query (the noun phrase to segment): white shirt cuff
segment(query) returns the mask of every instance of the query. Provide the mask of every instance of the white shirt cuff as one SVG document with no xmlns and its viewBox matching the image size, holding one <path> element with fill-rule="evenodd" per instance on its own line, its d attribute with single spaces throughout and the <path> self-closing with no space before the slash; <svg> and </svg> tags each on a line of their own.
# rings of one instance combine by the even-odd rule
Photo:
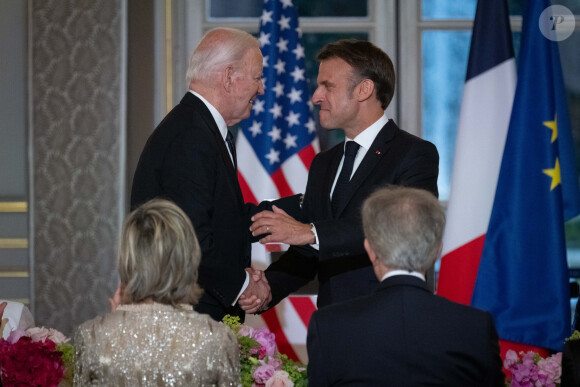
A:
<svg viewBox="0 0 580 387">
<path fill-rule="evenodd" d="M 313 223 L 311 223 L 311 230 L 313 233 L 315 237 L 315 243 L 310 245 L 313 248 L 317 250 L 319 250 L 319 241 L 316 229 Z"/>
<path fill-rule="evenodd" d="M 246 270 L 246 278 L 244 283 L 238 295 L 235 299 L 231 305 L 234 306 L 238 300 L 240 296 L 241 296 L 248 286 L 249 284 L 249 274 Z"/>
</svg>

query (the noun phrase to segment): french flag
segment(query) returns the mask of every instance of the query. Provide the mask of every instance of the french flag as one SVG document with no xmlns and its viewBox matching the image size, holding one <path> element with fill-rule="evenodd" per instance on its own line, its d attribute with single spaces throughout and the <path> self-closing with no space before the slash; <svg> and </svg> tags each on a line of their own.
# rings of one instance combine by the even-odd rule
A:
<svg viewBox="0 0 580 387">
<path fill-rule="evenodd" d="M 437 293 L 450 299 L 488 311 L 493 315 L 500 339 L 502 358 L 508 349 L 536 351 L 545 357 L 547 349 L 559 351 L 571 330 L 568 275 L 564 222 L 580 213 L 580 197 L 573 153 L 573 146 L 557 42 L 546 37 L 542 32 L 557 27 L 548 24 L 556 15 L 540 16 L 550 5 L 548 0 L 529 1 L 523 15 L 522 35 L 517 76 L 517 88 L 507 8 L 504 0 L 479 0 L 477 9 L 471 45 L 460 123 L 439 280 Z M 492 23 L 494 28 L 482 29 Z"/>
<path fill-rule="evenodd" d="M 505 0 L 479 0 L 477 7 L 471 42 L 467 72 L 460 115 L 447 218 L 437 290 L 438 294 L 462 304 L 470 304 L 493 205 L 516 87 L 516 66 L 507 6 Z"/>
</svg>

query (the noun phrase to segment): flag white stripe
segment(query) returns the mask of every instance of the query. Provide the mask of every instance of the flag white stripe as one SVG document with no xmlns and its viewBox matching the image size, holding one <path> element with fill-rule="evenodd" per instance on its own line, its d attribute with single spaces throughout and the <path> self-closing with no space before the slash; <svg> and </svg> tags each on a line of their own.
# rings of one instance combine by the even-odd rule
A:
<svg viewBox="0 0 580 387">
<path fill-rule="evenodd" d="M 507 134 L 517 79 L 515 62 L 512 58 L 467 81 L 465 85 L 460 116 L 455 158 L 453 170 L 446 226 L 443 242 L 443 255 L 486 233 L 490 218 Z"/>
<path fill-rule="evenodd" d="M 307 364 L 308 360 L 306 346 L 307 327 L 304 324 L 291 302 L 287 298 L 275 309 L 283 330 L 289 343 L 291 344 L 296 354 L 302 363 Z"/>
<path fill-rule="evenodd" d="M 299 156 L 295 154 L 284 162 L 281 167 L 284 175 L 290 187 L 294 193 L 304 193 L 306 186 L 308 175 L 308 171 Z"/>
<path fill-rule="evenodd" d="M 320 152 L 320 146 L 318 137 L 316 137 L 312 142 L 311 144 L 313 147 L 316 153 Z"/>
<path fill-rule="evenodd" d="M 257 157 L 251 145 L 248 141 L 243 132 L 239 131 L 238 133 L 236 146 L 238 158 L 238 169 L 244 177 L 251 190 L 258 202 L 266 199 L 277 198 L 280 196 L 276 187 L 267 171 L 266 171 Z"/>
</svg>

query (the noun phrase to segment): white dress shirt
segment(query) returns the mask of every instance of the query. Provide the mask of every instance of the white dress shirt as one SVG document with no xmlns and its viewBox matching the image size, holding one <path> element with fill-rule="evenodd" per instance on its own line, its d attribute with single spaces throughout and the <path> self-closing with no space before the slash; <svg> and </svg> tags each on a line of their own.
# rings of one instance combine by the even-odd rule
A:
<svg viewBox="0 0 580 387">
<path fill-rule="evenodd" d="M 377 121 L 363 131 L 353 139 L 346 137 L 343 146 L 345 149 L 347 141 L 355 141 L 360 146 L 357 153 L 353 166 L 351 177 L 353 176 L 378 134 L 383 127 L 388 121 L 387 115 L 383 114 Z M 344 152 L 336 173 L 330 194 L 330 201 L 332 198 L 333 192 L 344 163 Z M 317 250 L 319 250 L 319 241 L 315 226 L 312 224 L 312 231 L 315 236 L 315 244 L 310 245 Z"/>
<path fill-rule="evenodd" d="M 226 145 L 226 150 L 227 148 L 231 160 L 235 167 L 235 164 L 230 149 L 226 141 L 226 137 L 228 132 L 227 125 L 224 119 L 217 109 L 202 96 L 193 90 L 188 90 L 193 94 L 201 100 L 206 106 L 209 109 L 212 116 Z"/>
<path fill-rule="evenodd" d="M 402 270 L 391 270 L 385 274 L 381 280 L 381 282 L 390 277 L 398 275 L 407 275 L 416 277 L 421 279 L 424 281 L 426 281 L 425 277 L 422 273 L 414 271 Z"/>
</svg>

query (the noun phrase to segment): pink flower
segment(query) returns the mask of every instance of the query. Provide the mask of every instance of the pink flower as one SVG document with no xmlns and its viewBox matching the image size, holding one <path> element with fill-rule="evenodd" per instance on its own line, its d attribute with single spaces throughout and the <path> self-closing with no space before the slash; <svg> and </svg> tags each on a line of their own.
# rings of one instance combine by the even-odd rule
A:
<svg viewBox="0 0 580 387">
<path fill-rule="evenodd" d="M 546 359 L 543 359 L 535 353 L 531 351 L 525 353 L 520 351 L 521 358 L 513 351 L 507 351 L 504 365 L 511 373 L 512 377 L 510 382 L 510 386 L 515 387 L 535 387 L 539 386 L 546 387 L 553 387 L 561 382 L 561 353 L 556 354 Z"/>
<path fill-rule="evenodd" d="M 511 349 L 507 351 L 505 359 L 503 364 L 504 368 L 509 369 L 512 365 L 517 363 L 519 361 L 519 357 L 515 351 Z"/>
<path fill-rule="evenodd" d="M 43 342 L 48 338 L 49 334 L 49 330 L 43 327 L 42 328 L 36 327 L 35 327 L 28 329 L 26 332 L 27 336 L 31 338 L 33 342 L 43 341 L 41 342 Z"/>
<path fill-rule="evenodd" d="M 50 328 L 48 338 L 58 345 L 59 344 L 68 342 L 70 339 L 66 337 L 66 336 L 56 329 Z"/>
<path fill-rule="evenodd" d="M 260 348 L 251 348 L 249 353 L 253 355 L 256 354 L 258 355 L 258 359 L 261 360 L 266 356 L 266 348 L 262 346 L 258 347 Z"/>
<path fill-rule="evenodd" d="M 293 387 L 294 383 L 289 379 L 289 375 L 287 372 L 283 371 L 275 371 L 273 375 L 266 383 L 265 387 Z"/>
<path fill-rule="evenodd" d="M 268 363 L 267 364 L 271 365 L 277 371 L 281 370 L 282 368 L 282 360 L 276 357 L 272 356 L 271 355 L 268 359 Z"/>
<path fill-rule="evenodd" d="M 26 331 L 26 335 L 31 338 L 33 342 L 44 341 L 48 339 L 52 341 L 56 344 L 66 343 L 71 340 L 65 336 L 59 331 L 51 328 L 49 329 L 42 327 L 34 327 L 30 328 Z"/>
<path fill-rule="evenodd" d="M 275 370 L 273 366 L 266 364 L 262 364 L 264 365 L 259 366 L 254 372 L 253 376 L 256 383 L 259 384 L 263 384 L 267 382 L 274 374 Z"/>
<path fill-rule="evenodd" d="M 238 332 L 241 336 L 247 336 L 252 337 L 252 336 L 254 329 L 246 325 L 241 325 Z"/>
<path fill-rule="evenodd" d="M 27 335 L 25 331 L 16 329 L 18 330 L 13 330 L 8 337 L 7 340 L 10 344 L 15 344 L 22 336 L 27 337 Z"/>
<path fill-rule="evenodd" d="M 2 380 L 5 385 L 17 386 L 15 385 L 45 386 L 56 387 L 62 379 L 64 374 L 65 369 L 60 352 L 56 351 L 56 346 L 53 342 L 49 340 L 45 342 L 40 341 L 35 342 L 29 337 L 23 336 L 14 343 L 0 339 L 0 357 L 2 361 L 1 367 L 2 371 Z"/>
<path fill-rule="evenodd" d="M 563 353 L 559 352 L 546 359 L 542 359 L 538 361 L 537 365 L 539 369 L 539 375 L 545 375 L 547 379 L 548 385 L 554 385 L 561 382 L 561 370 L 562 354 Z"/>
<path fill-rule="evenodd" d="M 257 341 L 261 345 L 266 349 L 266 353 L 268 356 L 272 356 L 275 354 L 276 350 L 275 335 L 268 330 L 265 326 L 264 328 L 255 329 L 250 337 Z"/>
</svg>

